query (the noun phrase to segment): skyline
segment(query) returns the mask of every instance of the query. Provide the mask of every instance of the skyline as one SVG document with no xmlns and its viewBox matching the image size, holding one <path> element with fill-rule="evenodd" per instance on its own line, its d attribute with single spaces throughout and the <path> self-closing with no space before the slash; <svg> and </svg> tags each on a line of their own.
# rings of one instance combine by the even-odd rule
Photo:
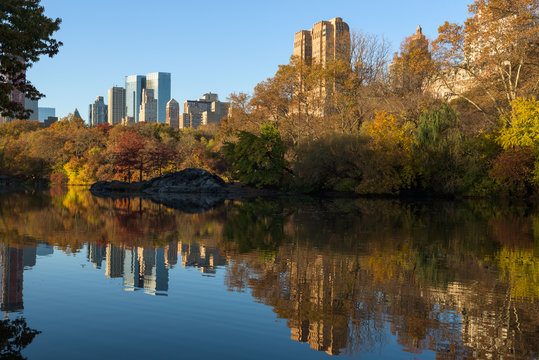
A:
<svg viewBox="0 0 539 360">
<path fill-rule="evenodd" d="M 90 3 L 68 2 L 56 0 L 42 0 L 46 16 L 62 18 L 62 25 L 54 37 L 65 44 L 54 58 L 43 58 L 28 71 L 29 80 L 47 96 L 39 101 L 39 107 L 54 107 L 60 119 L 77 108 L 84 114 L 84 109 L 98 96 L 106 97 L 108 89 L 114 86 L 125 86 L 125 76 L 157 72 L 168 72 L 172 73 L 171 96 L 181 103 L 207 92 L 217 93 L 224 102 L 231 92 L 251 93 L 256 84 L 274 75 L 279 65 L 288 63 L 293 51 L 294 34 L 300 30 L 308 29 L 318 21 L 339 17 L 349 24 L 351 30 L 383 35 L 391 44 L 392 53 L 397 51 L 401 41 L 415 31 L 420 24 L 430 41 L 437 37 L 437 28 L 446 21 L 462 23 L 467 18 L 467 5 L 471 2 L 459 0 L 456 4 L 443 3 L 434 5 L 423 0 L 406 3 L 394 1 L 372 4 L 341 1 L 327 6 L 324 1 L 296 2 L 291 4 L 280 1 L 264 4 L 236 1 L 225 3 L 213 2 L 203 7 L 196 4 L 162 1 L 149 7 L 141 1 L 107 3 L 100 0 Z M 102 11 L 106 4 L 108 12 Z"/>
</svg>

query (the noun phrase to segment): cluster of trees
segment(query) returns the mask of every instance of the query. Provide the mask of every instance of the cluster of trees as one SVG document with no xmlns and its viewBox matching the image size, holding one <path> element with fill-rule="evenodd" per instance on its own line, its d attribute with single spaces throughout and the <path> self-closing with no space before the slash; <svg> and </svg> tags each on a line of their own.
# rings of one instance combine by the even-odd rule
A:
<svg viewBox="0 0 539 360">
<path fill-rule="evenodd" d="M 315 61 L 311 64 L 293 56 L 289 64 L 280 66 L 275 76 L 257 85 L 251 97 L 243 93 L 231 95 L 231 115 L 222 126 L 221 133 L 233 141 L 245 142 L 245 131 L 259 134 L 262 124 L 270 123 L 277 129 L 286 148 L 280 186 L 300 188 L 306 191 L 341 190 L 363 193 L 398 193 L 411 190 L 448 194 L 483 195 L 495 194 L 526 195 L 539 190 L 537 132 L 539 103 L 536 98 L 539 87 L 539 4 L 530 0 L 479 0 L 469 6 L 470 16 L 463 25 L 445 23 L 439 29 L 439 36 L 429 46 L 427 40 L 416 35 L 404 40 L 398 53 L 390 59 L 388 43 L 378 36 L 359 33 L 352 34 L 350 58 L 335 60 L 323 66 Z M 260 166 L 244 167 L 244 172 L 260 171 Z M 238 139 L 233 139 L 238 129 L 242 131 Z M 237 168 L 236 176 L 245 176 Z"/>
<path fill-rule="evenodd" d="M 274 76 L 258 84 L 252 94 L 231 94 L 229 115 L 218 128 L 176 131 L 162 124 L 87 128 L 80 119 L 69 117 L 49 129 L 41 129 L 37 124 L 16 122 L 0 127 L 0 172 L 36 178 L 51 177 L 53 181 L 80 184 L 113 179 L 133 181 L 188 167 L 203 167 L 221 175 L 261 187 L 272 187 L 310 192 L 333 190 L 370 194 L 395 194 L 410 190 L 442 194 L 486 195 L 500 194 L 524 196 L 539 190 L 539 103 L 536 98 L 539 87 L 539 4 L 532 0 L 478 0 L 469 6 L 470 16 L 463 25 L 446 23 L 439 27 L 439 35 L 431 44 L 419 33 L 404 40 L 399 51 L 391 59 L 388 42 L 379 36 L 353 32 L 349 56 L 322 64 L 293 57 L 288 65 L 281 65 Z"/>
<path fill-rule="evenodd" d="M 216 152 L 214 139 L 215 129 L 178 131 L 164 124 L 141 124 L 111 127 L 106 124 L 95 127 L 89 127 L 79 118 L 71 115 L 46 128 L 37 122 L 29 121 L 13 121 L 0 126 L 0 172 L 32 180 L 49 179 L 52 183 L 91 184 L 97 181 L 117 179 L 127 181 L 138 181 L 160 175 L 166 172 L 175 171 L 188 167 L 204 168 L 221 174 L 224 168 L 219 152 Z"/>
</svg>

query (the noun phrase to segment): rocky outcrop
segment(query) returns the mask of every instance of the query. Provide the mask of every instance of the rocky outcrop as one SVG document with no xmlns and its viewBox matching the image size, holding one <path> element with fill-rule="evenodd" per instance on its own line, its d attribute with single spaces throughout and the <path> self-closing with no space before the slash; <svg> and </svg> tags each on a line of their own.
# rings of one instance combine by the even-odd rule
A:
<svg viewBox="0 0 539 360">
<path fill-rule="evenodd" d="M 223 203 L 226 197 L 228 191 L 227 184 L 219 177 L 203 169 L 190 168 L 182 171 L 168 174 L 164 176 L 137 183 L 129 183 L 118 181 L 105 182 L 103 181 L 93 184 L 90 189 L 91 193 L 96 196 L 117 198 L 122 197 L 139 197 L 148 198 L 154 201 L 179 210 L 189 213 L 200 213 L 208 210 Z"/>
<path fill-rule="evenodd" d="M 205 170 L 196 168 L 189 168 L 182 171 L 168 174 L 164 176 L 152 179 L 142 185 L 141 193 L 148 194 L 164 194 L 209 193 L 213 194 L 218 193 L 227 193 L 226 182 L 219 177 Z"/>
</svg>

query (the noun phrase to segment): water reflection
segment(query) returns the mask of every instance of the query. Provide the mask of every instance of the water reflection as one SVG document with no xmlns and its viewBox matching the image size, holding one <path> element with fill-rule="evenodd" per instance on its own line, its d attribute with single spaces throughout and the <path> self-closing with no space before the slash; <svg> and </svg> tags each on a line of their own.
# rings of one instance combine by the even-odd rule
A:
<svg viewBox="0 0 539 360">
<path fill-rule="evenodd" d="M 176 267 L 197 269 L 209 277 L 223 271 L 225 287 L 232 292 L 248 292 L 254 300 L 271 307 L 279 319 L 285 319 L 292 340 L 309 344 L 310 348 L 333 355 L 350 355 L 379 352 L 395 339 L 403 351 L 413 354 L 433 351 L 441 358 L 532 358 L 539 354 L 539 213 L 527 207 L 486 205 L 480 202 L 405 204 L 394 201 L 352 200 L 320 201 L 310 199 L 240 203 L 228 202 L 203 214 L 187 214 L 141 199 L 110 200 L 94 198 L 87 191 L 71 191 L 43 197 L 14 195 L 0 198 L 0 256 L 2 268 L 2 311 L 22 310 L 23 271 L 36 264 L 36 255 L 53 251 L 49 244 L 68 254 L 84 252 L 88 261 L 110 278 L 120 278 L 123 290 L 140 290 L 153 295 L 167 295 L 173 287 L 183 285 L 170 283 L 170 274 Z"/>
<path fill-rule="evenodd" d="M 47 244 L 40 243 L 30 246 L 11 247 L 0 242 L 0 260 L 1 282 L 1 303 L 0 310 L 7 314 L 11 312 L 17 312 L 24 309 L 23 302 L 23 273 L 25 269 L 28 269 L 36 265 L 36 255 L 45 256 L 53 253 L 53 247 Z"/>
</svg>

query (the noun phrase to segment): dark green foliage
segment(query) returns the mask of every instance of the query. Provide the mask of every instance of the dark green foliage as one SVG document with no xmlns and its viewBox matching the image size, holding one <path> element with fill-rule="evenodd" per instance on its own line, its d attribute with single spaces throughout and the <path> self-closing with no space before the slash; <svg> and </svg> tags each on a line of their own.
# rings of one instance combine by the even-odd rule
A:
<svg viewBox="0 0 539 360">
<path fill-rule="evenodd" d="M 233 176 L 242 182 L 259 187 L 274 187 L 282 184 L 282 180 L 287 163 L 284 158 L 286 148 L 277 129 L 272 124 L 266 124 L 260 127 L 260 136 L 242 130 L 238 134 L 238 143 L 226 143 L 224 147 L 225 158 L 230 162 L 232 168 Z"/>
<path fill-rule="evenodd" d="M 24 94 L 26 98 L 37 100 L 44 96 L 26 79 L 25 72 L 33 63 L 38 61 L 40 56 L 45 55 L 51 57 L 58 53 L 58 49 L 62 44 L 50 36 L 59 29 L 61 19 L 51 19 L 44 15 L 44 8 L 39 4 L 40 0 L 1 0 L 0 5 L 0 109 L 2 116 L 15 117 L 23 119 L 28 118 L 31 112 L 30 110 L 25 110 L 23 105 L 10 99 L 10 95 L 14 89 Z"/>
<path fill-rule="evenodd" d="M 32 342 L 35 336 L 42 332 L 29 328 L 24 318 L 18 318 L 14 320 L 0 320 L 0 358 L 12 360 L 27 359 L 21 355 L 21 351 Z"/>
<path fill-rule="evenodd" d="M 459 126 L 459 116 L 447 103 L 424 112 L 419 116 L 417 129 L 415 135 L 414 158 L 419 162 L 417 164 L 421 186 L 426 189 L 438 193 L 443 193 L 454 194 L 459 190 L 462 184 L 462 179 L 461 172 L 463 168 L 462 156 L 463 148 L 463 136 Z"/>
<path fill-rule="evenodd" d="M 362 181 L 365 161 L 368 155 L 367 142 L 365 138 L 355 135 L 348 135 L 333 133 L 313 141 L 302 142 L 296 149 L 296 160 L 294 164 L 294 171 L 297 176 L 296 185 L 299 189 L 305 192 L 315 192 L 327 190 L 348 191 L 354 191 L 354 188 Z"/>
</svg>

